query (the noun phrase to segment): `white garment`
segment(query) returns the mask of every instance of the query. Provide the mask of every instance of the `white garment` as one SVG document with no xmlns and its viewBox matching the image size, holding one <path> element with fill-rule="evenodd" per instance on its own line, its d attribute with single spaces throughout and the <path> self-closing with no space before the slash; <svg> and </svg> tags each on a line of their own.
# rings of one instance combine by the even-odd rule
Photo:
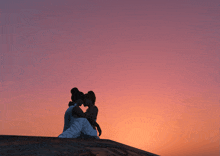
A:
<svg viewBox="0 0 220 156">
<path fill-rule="evenodd" d="M 70 128 L 69 128 L 62 133 L 57 137 L 62 138 L 75 138 L 79 137 L 81 132 L 85 134 L 86 135 L 93 136 L 98 139 L 100 138 L 97 135 L 97 131 L 94 129 L 93 128 L 89 122 L 86 118 L 75 118 L 73 122 L 71 122 Z"/>
<path fill-rule="evenodd" d="M 64 127 L 63 132 L 70 127 L 70 121 L 72 121 L 76 118 L 73 116 L 72 115 L 72 111 L 75 106 L 77 106 L 76 102 L 75 104 L 71 106 L 66 110 L 64 118 Z"/>
<path fill-rule="evenodd" d="M 75 105 L 71 106 L 66 110 L 64 118 L 64 126 L 63 133 L 62 133 L 57 137 L 62 138 L 76 138 L 80 136 L 81 132 L 85 134 L 90 136 L 94 136 L 98 139 L 100 138 L 97 135 L 97 131 L 94 129 L 93 128 L 89 122 L 86 118 L 80 118 L 72 116 L 72 109 L 78 104 L 73 104 Z"/>
</svg>

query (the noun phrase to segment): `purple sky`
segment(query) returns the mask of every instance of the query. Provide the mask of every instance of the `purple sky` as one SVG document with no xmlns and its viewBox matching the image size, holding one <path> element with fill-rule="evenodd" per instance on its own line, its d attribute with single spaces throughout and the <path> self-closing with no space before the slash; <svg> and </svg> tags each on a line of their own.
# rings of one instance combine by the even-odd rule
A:
<svg viewBox="0 0 220 156">
<path fill-rule="evenodd" d="M 0 2 L 0 120 L 0 134 L 11 135 L 52 136 L 57 137 L 63 130 L 64 115 L 70 100 L 70 88 L 77 87 L 85 93 L 92 89 L 95 93 L 97 98 L 96 104 L 99 109 L 97 121 L 100 125 L 103 131 L 101 139 L 110 139 L 157 154 L 165 156 L 184 155 L 195 155 L 214 156 L 219 154 L 219 134 L 220 74 L 220 2 L 216 0 L 192 0 L 182 1 L 178 0 L 126 1 L 107 0 L 97 1 L 82 0 L 78 1 L 66 0 L 9 0 Z M 87 109 L 82 106 L 83 112 Z"/>
</svg>

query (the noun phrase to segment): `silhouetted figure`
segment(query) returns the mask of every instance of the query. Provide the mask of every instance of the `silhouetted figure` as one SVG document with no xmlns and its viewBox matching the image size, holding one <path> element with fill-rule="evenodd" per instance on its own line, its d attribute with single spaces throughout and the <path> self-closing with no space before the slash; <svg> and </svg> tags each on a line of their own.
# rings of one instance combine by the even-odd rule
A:
<svg viewBox="0 0 220 156">
<path fill-rule="evenodd" d="M 74 95 L 79 92 L 78 88 L 75 87 L 71 89 L 71 94 Z"/>
<path fill-rule="evenodd" d="M 69 103 L 69 107 L 66 111 L 64 117 L 64 127 L 63 132 L 70 127 L 70 122 L 72 118 L 73 120 L 73 117 L 77 117 L 77 115 L 72 116 L 72 109 L 74 108 L 70 106 L 74 106 L 75 108 L 76 104 L 75 106 L 76 103 L 81 106 L 82 104 L 80 103 L 83 103 L 84 97 L 85 97 L 83 93 L 80 94 L 79 90 L 77 88 L 73 88 L 71 91 L 72 95 L 71 97 L 72 101 L 70 102 Z"/>
<path fill-rule="evenodd" d="M 89 91 L 86 95 L 85 93 L 84 106 L 88 106 L 89 107 L 84 114 L 85 114 L 85 116 L 88 120 L 94 129 L 97 127 L 98 133 L 99 131 L 99 137 L 101 134 L 101 129 L 97 122 L 96 121 L 98 112 L 98 108 L 95 105 L 96 98 L 94 93 L 93 91 Z M 86 138 L 84 134 L 81 131 L 81 134 L 79 138 Z M 82 115 L 81 117 L 83 117 Z M 79 115 L 80 117 L 80 114 Z"/>
<path fill-rule="evenodd" d="M 96 98 L 94 93 L 93 91 L 89 91 L 86 95 L 85 93 L 84 106 L 88 106 L 89 107 L 85 113 L 83 112 L 79 106 L 74 107 L 72 114 L 75 117 L 80 117 L 87 118 L 90 123 L 95 130 L 95 128 L 96 126 L 99 133 L 99 137 L 101 134 L 101 129 L 99 125 L 96 121 L 98 112 L 98 108 L 95 106 L 95 102 Z M 73 105 L 75 100 L 75 96 L 77 95 L 73 94 L 72 93 L 71 100 L 72 98 L 72 102 L 69 103 L 69 105 Z M 83 94 L 82 92 L 79 93 Z M 72 92 L 73 88 L 71 91 Z M 83 135 L 82 133 L 81 135 Z"/>
<path fill-rule="evenodd" d="M 101 130 L 99 126 L 96 122 L 96 121 L 89 117 L 89 114 L 88 116 L 88 120 L 87 117 L 83 112 L 79 106 L 81 106 L 84 102 L 85 95 L 76 88 L 72 88 L 74 89 L 71 89 L 72 96 L 71 97 L 72 101 L 69 102 L 69 107 L 65 113 L 64 120 L 65 118 L 63 133 L 58 136 L 60 138 L 76 138 L 80 136 L 81 132 L 83 132 L 81 133 L 86 135 L 84 136 L 93 137 L 99 139 L 98 135 L 97 137 L 97 132 L 95 128 L 96 126 L 99 132 L 99 137 L 101 134 Z M 93 127 L 91 126 L 92 124 L 93 126 Z"/>
</svg>

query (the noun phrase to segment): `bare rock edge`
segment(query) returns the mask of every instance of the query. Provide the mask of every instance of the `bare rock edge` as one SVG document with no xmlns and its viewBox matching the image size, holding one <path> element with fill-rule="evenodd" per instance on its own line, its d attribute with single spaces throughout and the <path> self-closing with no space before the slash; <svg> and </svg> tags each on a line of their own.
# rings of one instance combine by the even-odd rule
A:
<svg viewBox="0 0 220 156">
<path fill-rule="evenodd" d="M 0 156 L 7 155 L 7 156 L 24 155 L 28 156 L 28 155 L 51 156 L 158 156 L 158 155 L 148 152 L 120 143 L 111 140 L 105 139 L 95 139 L 91 138 L 87 139 L 59 138 L 55 137 L 30 136 L 8 135 L 0 135 Z"/>
</svg>

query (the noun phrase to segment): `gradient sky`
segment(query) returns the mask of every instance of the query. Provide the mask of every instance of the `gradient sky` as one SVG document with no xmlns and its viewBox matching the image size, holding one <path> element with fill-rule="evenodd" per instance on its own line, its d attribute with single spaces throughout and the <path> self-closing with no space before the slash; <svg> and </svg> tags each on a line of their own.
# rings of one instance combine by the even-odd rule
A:
<svg viewBox="0 0 220 156">
<path fill-rule="evenodd" d="M 218 156 L 220 144 L 219 140 L 220 124 L 220 35 L 220 0 L 214 0 L 139 0 L 135 1 L 129 0 L 61 0 L 9 0 L 0 2 L 0 121 L 0 135 L 13 135 L 46 136 L 56 137 L 62 132 L 64 124 L 64 114 L 71 99 L 70 89 L 76 87 L 85 93 L 92 89 L 95 93 L 97 98 L 96 104 L 99 110 L 97 120 L 103 131 L 100 139 L 109 139 L 157 154 L 164 156 Z"/>
</svg>

